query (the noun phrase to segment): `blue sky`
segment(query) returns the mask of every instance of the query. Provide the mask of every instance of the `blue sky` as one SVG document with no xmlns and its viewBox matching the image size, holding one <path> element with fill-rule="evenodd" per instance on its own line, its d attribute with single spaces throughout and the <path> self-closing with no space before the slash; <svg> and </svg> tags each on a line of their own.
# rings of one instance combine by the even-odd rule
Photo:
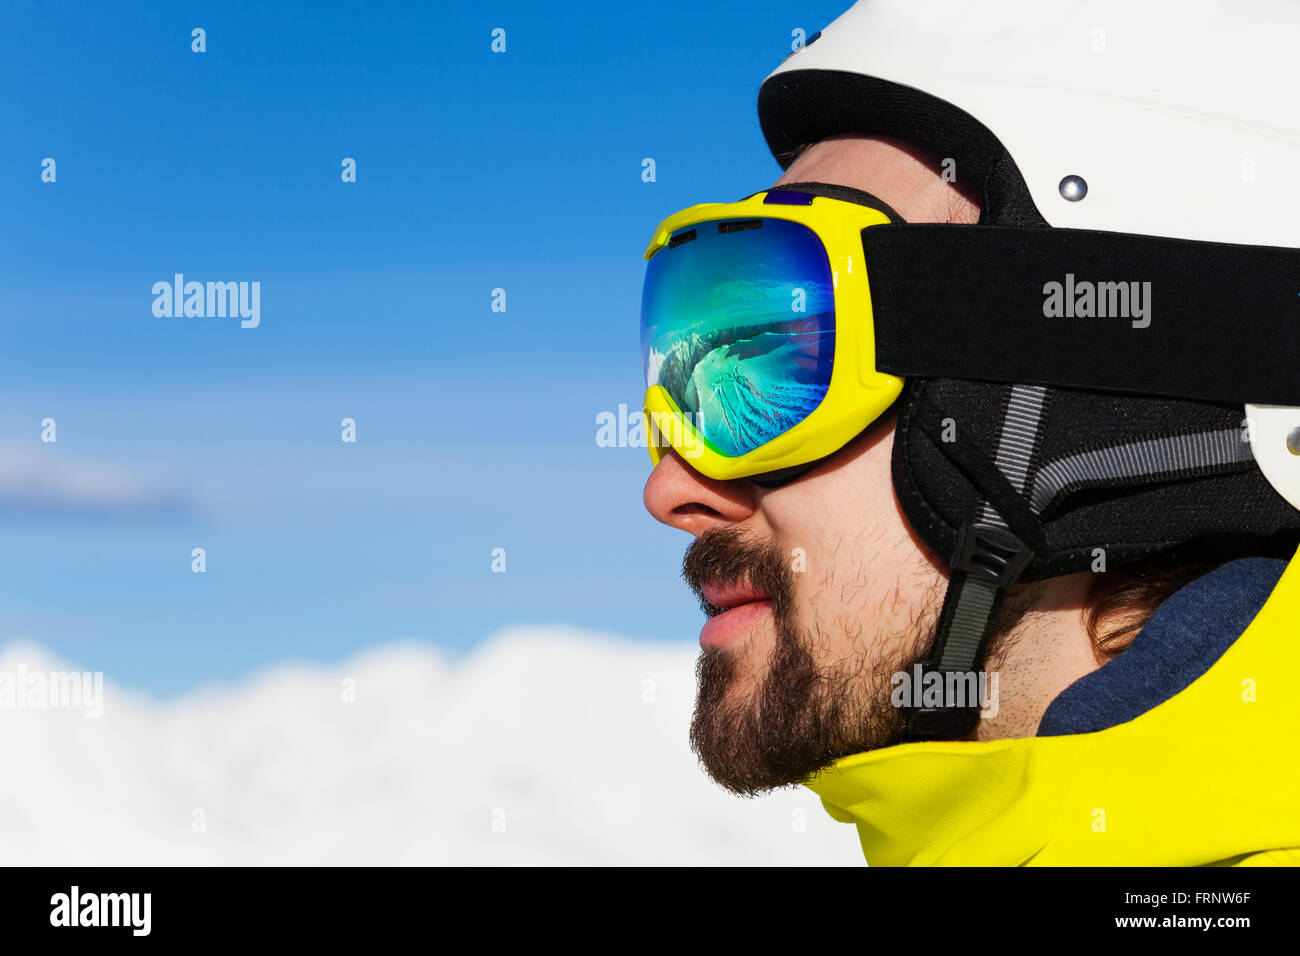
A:
<svg viewBox="0 0 1300 956">
<path fill-rule="evenodd" d="M 649 464 L 644 449 L 597 447 L 596 415 L 641 401 L 637 320 L 644 245 L 660 218 L 693 202 L 739 199 L 780 174 L 763 143 L 754 107 L 759 83 L 789 50 L 793 29 L 819 30 L 848 4 L 763 2 L 539 5 L 174 3 L 118 4 L 9 2 L 0 41 L 0 112 L 7 148 L 0 152 L 0 329 L 0 641 L 31 637 L 78 665 L 166 696 L 286 658 L 332 661 L 365 646 L 407 637 L 464 650 L 507 623 L 567 623 L 645 639 L 694 641 L 701 616 L 677 572 L 687 538 L 652 522 L 639 503 Z M 259 281 L 262 324 L 242 330 L 237 319 L 156 318 L 151 287 L 179 272 L 196 281 Z M 506 548 L 506 574 L 491 573 L 492 548 Z M 340 182 L 342 158 L 357 160 L 357 182 Z M 206 549 L 207 573 L 190 572 L 193 547 Z M 342 418 L 357 420 L 357 442 L 340 441 Z M 506 29 L 506 53 L 490 52 L 491 30 Z M 191 52 L 192 28 L 206 29 L 206 53 Z M 641 181 L 642 158 L 655 158 L 657 182 Z M 491 289 L 506 289 L 506 312 L 491 311 Z M 40 441 L 44 418 L 57 422 L 57 443 Z M 56 160 L 57 182 L 40 181 L 44 158 Z"/>
</svg>

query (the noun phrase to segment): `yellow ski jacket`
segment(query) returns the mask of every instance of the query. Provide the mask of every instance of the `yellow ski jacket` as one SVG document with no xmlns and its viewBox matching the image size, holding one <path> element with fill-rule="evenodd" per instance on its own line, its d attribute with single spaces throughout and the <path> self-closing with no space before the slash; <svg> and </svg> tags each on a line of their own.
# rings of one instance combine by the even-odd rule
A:
<svg viewBox="0 0 1300 956">
<path fill-rule="evenodd" d="M 1209 668 L 1183 690 L 1131 720 L 1095 732 L 992 741 L 910 743 L 843 758 L 807 782 L 834 819 L 855 824 L 866 859 L 870 865 L 1231 866 L 1300 864 L 1300 551 L 1247 628 Z"/>
</svg>

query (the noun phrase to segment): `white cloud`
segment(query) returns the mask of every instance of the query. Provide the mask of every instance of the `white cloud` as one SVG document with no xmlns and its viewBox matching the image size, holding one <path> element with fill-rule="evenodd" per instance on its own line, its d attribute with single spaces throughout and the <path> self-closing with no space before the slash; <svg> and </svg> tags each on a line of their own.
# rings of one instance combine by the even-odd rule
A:
<svg viewBox="0 0 1300 956">
<path fill-rule="evenodd" d="M 10 865 L 328 864 L 863 864 L 855 830 L 828 818 L 814 795 L 801 788 L 750 801 L 732 796 L 707 780 L 685 742 L 694 689 L 694 648 L 633 642 L 565 627 L 507 629 L 460 661 L 415 643 L 382 646 L 334 666 L 283 664 L 231 686 L 208 687 L 165 702 L 105 682 L 102 718 L 85 718 L 80 711 L 0 708 L 0 844 Z M 41 648 L 24 642 L 0 650 L 0 672 L 69 669 Z M 356 703 L 341 701 L 344 679 L 356 680 Z M 192 832 L 193 809 L 206 811 L 206 832 Z"/>
<path fill-rule="evenodd" d="M 91 460 L 63 454 L 56 443 L 33 448 L 29 445 L 11 444 L 0 448 L 0 509 L 17 513 L 87 515 L 137 515 L 142 513 L 183 514 L 190 510 L 191 504 L 175 485 L 110 461 Z"/>
</svg>

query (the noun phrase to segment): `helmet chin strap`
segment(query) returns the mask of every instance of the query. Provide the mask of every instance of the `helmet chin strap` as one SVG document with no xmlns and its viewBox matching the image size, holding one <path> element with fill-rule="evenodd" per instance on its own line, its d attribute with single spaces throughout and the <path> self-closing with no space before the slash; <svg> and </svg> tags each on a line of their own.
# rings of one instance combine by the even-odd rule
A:
<svg viewBox="0 0 1300 956">
<path fill-rule="evenodd" d="M 929 700 L 929 688 L 938 682 L 942 703 L 912 708 L 908 714 L 907 731 L 909 740 L 959 739 L 970 735 L 978 724 L 982 702 L 978 690 L 987 686 L 980 671 L 1003 598 L 1032 560 L 1034 552 L 1009 530 L 981 522 L 970 522 L 961 529 L 930 659 L 921 665 L 921 700 Z"/>
<path fill-rule="evenodd" d="M 977 727 L 982 703 L 977 690 L 988 685 L 981 669 L 1003 599 L 1035 557 L 1031 548 L 1008 528 L 1007 522 L 991 503 L 985 500 L 979 520 L 966 523 L 960 530 L 951 563 L 951 574 L 929 659 L 921 665 L 921 705 L 908 710 L 907 735 L 909 740 L 960 739 L 970 735 Z M 1011 386 L 993 463 L 1019 494 L 1024 494 L 1034 457 L 1042 414 L 1051 392 L 1045 386 Z M 938 702 L 930 705 L 927 691 L 938 681 Z"/>
</svg>

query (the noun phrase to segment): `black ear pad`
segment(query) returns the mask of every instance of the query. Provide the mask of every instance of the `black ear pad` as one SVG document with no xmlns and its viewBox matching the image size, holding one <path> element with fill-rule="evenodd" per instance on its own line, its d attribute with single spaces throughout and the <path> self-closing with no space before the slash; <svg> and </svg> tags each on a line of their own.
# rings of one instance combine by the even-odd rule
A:
<svg viewBox="0 0 1300 956">
<path fill-rule="evenodd" d="M 1173 477 L 1135 478 L 1069 490 L 1037 508 L 1000 473 L 993 462 L 1010 389 L 1006 386 L 946 379 L 909 380 L 902 396 L 891 461 L 893 484 L 907 519 L 924 541 L 946 560 L 953 554 L 961 526 L 979 519 L 986 500 L 1037 556 L 1021 579 L 1027 581 L 1090 570 L 1157 553 L 1198 539 L 1227 556 L 1255 553 L 1268 539 L 1300 532 L 1300 514 L 1275 492 L 1251 460 L 1209 465 Z M 1092 450 L 1162 437 L 1242 429 L 1243 409 L 1235 405 L 1053 388 L 1044 409 L 1029 469 L 1031 480 L 1046 466 Z"/>
</svg>

